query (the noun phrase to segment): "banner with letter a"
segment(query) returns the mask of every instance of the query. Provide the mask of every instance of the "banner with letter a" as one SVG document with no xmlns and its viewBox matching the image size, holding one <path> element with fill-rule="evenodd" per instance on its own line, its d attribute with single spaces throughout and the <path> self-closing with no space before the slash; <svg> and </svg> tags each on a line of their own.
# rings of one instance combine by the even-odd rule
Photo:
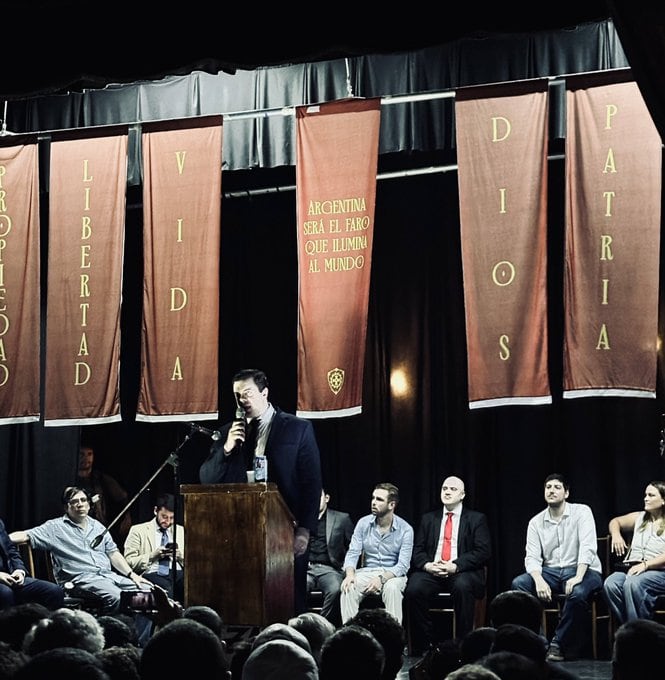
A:
<svg viewBox="0 0 665 680">
<path fill-rule="evenodd" d="M 362 409 L 362 394 L 376 191 L 376 180 L 380 118 L 380 99 L 346 101 L 296 108 L 297 136 L 296 186 L 299 272 L 297 415 L 309 418 L 341 417 L 360 413 Z"/>
<path fill-rule="evenodd" d="M 218 416 L 219 276 L 222 158 L 222 116 L 211 116 L 194 121 L 188 120 L 145 126 L 143 137 L 144 189 L 144 285 L 141 362 L 142 368 L 137 420 L 155 422 L 189 419 L 212 419 Z"/>
<path fill-rule="evenodd" d="M 49 200 L 48 290 L 47 303 L 44 425 L 49 426 L 92 424 L 120 421 L 119 380 L 120 325 L 127 155 L 127 133 L 117 134 L 109 131 L 109 135 L 54 141 L 51 145 Z"/>
<path fill-rule="evenodd" d="M 457 90 L 455 105 L 461 233 L 467 342 L 469 405 L 471 409 L 503 405 L 551 403 L 548 368 L 546 270 L 547 162 L 547 116 L 548 100 L 546 83 L 537 82 Z"/>
<path fill-rule="evenodd" d="M 565 324 L 564 339 L 564 398 L 604 396 L 656 397 L 660 233 L 662 168 L 662 142 L 635 82 L 616 82 L 617 76 L 610 74 L 567 79 L 566 222 L 564 301 Z"/>
<path fill-rule="evenodd" d="M 0 425 L 37 421 L 40 415 L 40 262 L 38 160 L 37 143 L 0 148 Z"/>
</svg>

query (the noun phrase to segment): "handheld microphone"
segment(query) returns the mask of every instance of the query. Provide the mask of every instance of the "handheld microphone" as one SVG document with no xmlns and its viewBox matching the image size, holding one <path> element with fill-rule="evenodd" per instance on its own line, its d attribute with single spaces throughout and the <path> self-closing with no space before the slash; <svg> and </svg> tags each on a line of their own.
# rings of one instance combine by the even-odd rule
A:
<svg viewBox="0 0 665 680">
<path fill-rule="evenodd" d="M 206 428 L 195 423 L 190 423 L 189 426 L 191 430 L 201 433 L 210 437 L 213 441 L 217 441 L 221 439 L 221 435 L 219 431 Z"/>
<path fill-rule="evenodd" d="M 238 403 L 235 413 L 235 420 L 242 422 L 244 429 L 246 433 L 247 424 L 245 412 L 243 408 Z M 238 439 L 236 442 L 236 447 L 240 449 L 243 445 L 243 441 Z"/>
</svg>

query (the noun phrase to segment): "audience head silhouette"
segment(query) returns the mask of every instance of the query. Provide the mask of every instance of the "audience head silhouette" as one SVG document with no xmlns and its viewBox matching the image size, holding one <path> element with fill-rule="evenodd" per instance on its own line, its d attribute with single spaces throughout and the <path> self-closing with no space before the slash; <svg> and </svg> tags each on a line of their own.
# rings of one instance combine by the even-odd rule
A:
<svg viewBox="0 0 665 680">
<path fill-rule="evenodd" d="M 160 680 L 172 676 L 190 676 L 195 669 L 205 669 L 207 675 L 217 680 L 229 676 L 229 662 L 220 638 L 207 627 L 193 619 L 180 618 L 169 622 L 154 633 L 143 648 L 139 668 L 142 680 Z"/>
<path fill-rule="evenodd" d="M 338 629 L 327 639 L 322 648 L 319 675 L 322 680 L 381 680 L 385 661 L 385 654 L 382 646 L 367 629 L 357 625 L 345 625 Z"/>
<path fill-rule="evenodd" d="M 335 631 L 335 627 L 330 621 L 320 614 L 315 612 L 305 612 L 288 620 L 288 625 L 304 635 L 308 641 L 314 657 L 318 664 L 320 660 L 321 650 L 324 642 Z"/>
<path fill-rule="evenodd" d="M 383 647 L 385 658 L 383 676 L 384 680 L 394 680 L 400 671 L 403 664 L 403 653 L 405 642 L 405 632 L 401 623 L 384 608 L 368 608 L 359 610 L 355 616 L 348 620 L 346 625 L 357 625 L 369 630 Z"/>
<path fill-rule="evenodd" d="M 306 680 L 318 680 L 319 676 L 317 664 L 313 656 L 299 645 L 289 640 L 277 638 L 265 641 L 254 648 L 244 663 L 242 671 L 242 680 L 291 680 L 295 678 Z"/>
<path fill-rule="evenodd" d="M 489 613 L 491 625 L 498 629 L 503 624 L 510 623 L 522 625 L 537 633 L 540 631 L 542 618 L 543 606 L 537 597 L 528 592 L 514 589 L 500 592 L 490 601 Z"/>
<path fill-rule="evenodd" d="M 102 626 L 92 614 L 83 610 L 63 608 L 51 612 L 49 617 L 38 621 L 24 637 L 23 649 L 30 657 L 46 650 L 64 647 L 82 649 L 95 654 L 105 647 L 105 639 Z"/>
</svg>

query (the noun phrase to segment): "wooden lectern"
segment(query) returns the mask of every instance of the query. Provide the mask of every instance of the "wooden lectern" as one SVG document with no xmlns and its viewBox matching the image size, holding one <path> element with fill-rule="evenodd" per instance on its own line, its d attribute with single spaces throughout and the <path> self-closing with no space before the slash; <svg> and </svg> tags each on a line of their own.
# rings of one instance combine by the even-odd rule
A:
<svg viewBox="0 0 665 680">
<path fill-rule="evenodd" d="M 185 577 L 185 606 L 207 605 L 218 611 L 226 624 L 263 626 L 276 622 L 284 622 L 294 615 L 293 550 L 294 520 L 274 482 L 245 484 L 181 485 L 180 490 L 184 499 L 184 525 L 186 530 Z"/>
</svg>

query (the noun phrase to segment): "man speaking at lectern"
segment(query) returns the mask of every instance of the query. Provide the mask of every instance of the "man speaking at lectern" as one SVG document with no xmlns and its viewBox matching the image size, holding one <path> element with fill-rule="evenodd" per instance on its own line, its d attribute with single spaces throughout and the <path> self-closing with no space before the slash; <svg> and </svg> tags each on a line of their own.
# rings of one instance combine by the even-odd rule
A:
<svg viewBox="0 0 665 680">
<path fill-rule="evenodd" d="M 202 484 L 244 483 L 248 481 L 248 471 L 254 471 L 254 458 L 267 463 L 267 482 L 274 482 L 296 521 L 294 537 L 294 584 L 295 614 L 306 611 L 308 557 L 310 533 L 316 532 L 322 484 L 320 455 L 312 423 L 273 406 L 268 400 L 268 379 L 263 371 L 256 369 L 242 369 L 233 377 L 233 389 L 238 409 L 235 419 L 220 428 L 219 439 L 213 442 L 208 456 L 200 467 L 199 477 Z"/>
</svg>

